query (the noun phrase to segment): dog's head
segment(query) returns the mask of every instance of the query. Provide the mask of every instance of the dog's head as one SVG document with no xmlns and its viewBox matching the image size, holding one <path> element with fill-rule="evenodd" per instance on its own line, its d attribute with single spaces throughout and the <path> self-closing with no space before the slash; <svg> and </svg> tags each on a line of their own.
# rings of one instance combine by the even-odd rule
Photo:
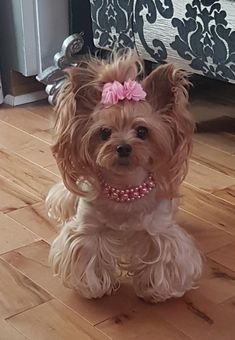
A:
<svg viewBox="0 0 235 340">
<path fill-rule="evenodd" d="M 134 172 L 135 168 L 140 167 L 152 173 L 158 186 L 158 190 L 166 197 L 174 196 L 187 171 L 188 158 L 191 148 L 193 125 L 187 110 L 188 102 L 188 82 L 185 72 L 175 69 L 173 65 L 160 66 L 144 79 L 142 63 L 135 54 L 129 52 L 115 55 L 109 60 L 101 60 L 91 58 L 87 61 L 82 61 L 79 66 L 67 70 L 67 79 L 58 97 L 56 108 L 57 114 L 55 141 L 52 149 L 67 188 L 71 191 L 80 195 L 86 195 L 86 183 L 92 184 L 93 192 L 99 191 L 98 173 L 104 169 L 115 176 L 120 174 L 124 176 L 129 172 Z M 126 92 L 123 96 L 124 87 Z"/>
</svg>

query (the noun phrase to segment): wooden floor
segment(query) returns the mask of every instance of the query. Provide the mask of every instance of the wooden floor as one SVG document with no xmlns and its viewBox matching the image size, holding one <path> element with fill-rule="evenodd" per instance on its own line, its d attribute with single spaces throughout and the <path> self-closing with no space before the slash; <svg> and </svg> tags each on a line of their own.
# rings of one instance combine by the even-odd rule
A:
<svg viewBox="0 0 235 340">
<path fill-rule="evenodd" d="M 145 304 L 136 297 L 130 284 L 125 281 L 118 295 L 94 301 L 87 301 L 79 297 L 72 291 L 61 286 L 57 279 L 52 276 L 47 260 L 50 244 L 56 234 L 56 227 L 46 216 L 44 209 L 44 198 L 49 188 L 60 178 L 49 148 L 51 137 L 50 131 L 52 110 L 45 102 L 14 108 L 0 107 L 0 336 L 0 340 L 61 340 L 112 339 L 121 340 L 132 339 L 187 340 L 235 340 L 235 135 L 230 134 L 212 135 L 195 135 L 194 153 L 190 165 L 190 170 L 182 189 L 183 197 L 181 210 L 178 219 L 182 226 L 195 237 L 205 256 L 205 271 L 198 289 L 188 293 L 182 298 L 155 305 Z M 235 115 L 235 103 L 226 97 L 227 93 L 220 100 L 205 96 L 203 90 L 203 97 L 193 96 L 193 112 L 202 118 L 222 114 Z"/>
</svg>

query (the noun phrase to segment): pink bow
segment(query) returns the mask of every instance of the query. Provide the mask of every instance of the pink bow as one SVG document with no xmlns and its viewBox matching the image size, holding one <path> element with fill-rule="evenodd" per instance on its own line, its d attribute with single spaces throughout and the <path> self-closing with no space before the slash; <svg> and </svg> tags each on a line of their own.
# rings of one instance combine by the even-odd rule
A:
<svg viewBox="0 0 235 340">
<path fill-rule="evenodd" d="M 127 80 L 129 81 L 125 81 L 123 85 L 120 82 L 116 81 L 108 83 L 105 84 L 103 88 L 102 95 L 101 103 L 107 105 L 117 104 L 120 100 L 126 99 L 136 101 L 145 100 L 146 94 L 141 85 L 135 81 L 131 80 Z"/>
</svg>

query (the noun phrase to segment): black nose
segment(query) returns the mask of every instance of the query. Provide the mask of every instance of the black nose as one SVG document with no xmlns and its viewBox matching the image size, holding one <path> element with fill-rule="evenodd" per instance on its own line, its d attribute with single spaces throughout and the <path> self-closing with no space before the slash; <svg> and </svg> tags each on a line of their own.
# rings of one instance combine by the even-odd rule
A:
<svg viewBox="0 0 235 340">
<path fill-rule="evenodd" d="M 131 145 L 127 144 L 122 144 L 116 147 L 118 148 L 116 149 L 119 156 L 120 157 L 128 157 L 130 154 L 132 150 L 132 149 Z"/>
</svg>

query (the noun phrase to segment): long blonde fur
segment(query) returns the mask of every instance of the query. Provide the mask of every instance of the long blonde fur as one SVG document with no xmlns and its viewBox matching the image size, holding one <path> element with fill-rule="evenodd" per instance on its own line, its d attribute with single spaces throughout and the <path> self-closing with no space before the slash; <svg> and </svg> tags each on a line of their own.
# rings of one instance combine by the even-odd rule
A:
<svg viewBox="0 0 235 340">
<path fill-rule="evenodd" d="M 58 183 L 52 187 L 47 196 L 46 201 L 46 208 L 48 212 L 49 217 L 54 220 L 61 225 L 76 215 L 77 207 L 79 201 L 79 197 L 76 195 L 67 190 L 63 183 L 64 182 L 60 182 Z"/>
</svg>

